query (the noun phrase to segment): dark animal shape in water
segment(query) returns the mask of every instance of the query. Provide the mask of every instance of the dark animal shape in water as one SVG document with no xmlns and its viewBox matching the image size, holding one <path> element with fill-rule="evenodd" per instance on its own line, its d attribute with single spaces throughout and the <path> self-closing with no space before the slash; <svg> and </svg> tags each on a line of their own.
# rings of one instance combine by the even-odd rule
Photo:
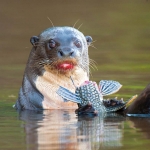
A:
<svg viewBox="0 0 150 150">
<path fill-rule="evenodd" d="M 127 109 L 124 113 L 128 115 L 129 116 L 146 117 L 150 117 L 150 84 L 147 85 L 147 86 L 136 99 Z"/>
</svg>

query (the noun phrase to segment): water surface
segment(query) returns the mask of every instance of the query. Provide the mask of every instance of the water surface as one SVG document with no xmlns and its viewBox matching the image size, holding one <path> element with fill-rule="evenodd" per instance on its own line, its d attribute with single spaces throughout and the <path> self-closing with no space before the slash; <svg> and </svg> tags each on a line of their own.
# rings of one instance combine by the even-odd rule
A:
<svg viewBox="0 0 150 150">
<path fill-rule="evenodd" d="M 111 97 L 118 96 L 119 98 L 124 97 L 125 100 L 129 99 L 132 95 L 139 94 L 142 90 L 150 81 L 150 65 L 149 61 L 150 55 L 150 2 L 147 0 L 118 0 L 114 1 L 94 0 L 81 1 L 59 0 L 51 1 L 47 0 L 43 1 L 20 1 L 18 0 L 11 2 L 7 0 L 1 0 L 0 5 L 0 81 L 0 149 L 5 150 L 12 149 L 16 150 L 53 149 L 72 149 L 76 150 L 81 149 L 93 150 L 102 149 L 148 149 L 150 145 L 149 143 L 150 133 L 150 118 L 133 118 L 120 116 L 116 114 L 103 115 L 93 118 L 80 118 L 75 115 L 74 111 L 61 110 L 57 111 L 32 112 L 32 111 L 17 112 L 12 107 L 17 98 L 19 89 L 21 85 L 25 65 L 32 47 L 29 41 L 30 37 L 34 35 L 38 35 L 41 31 L 51 26 L 50 21 L 46 18 L 49 17 L 55 26 L 73 26 L 78 19 L 79 19 L 75 27 L 77 28 L 83 23 L 79 30 L 86 35 L 92 35 L 96 49 L 90 46 L 89 51 L 90 58 L 96 61 L 98 70 L 91 69 L 91 79 L 98 82 L 102 79 L 118 80 L 123 86 L 121 90 Z"/>
</svg>

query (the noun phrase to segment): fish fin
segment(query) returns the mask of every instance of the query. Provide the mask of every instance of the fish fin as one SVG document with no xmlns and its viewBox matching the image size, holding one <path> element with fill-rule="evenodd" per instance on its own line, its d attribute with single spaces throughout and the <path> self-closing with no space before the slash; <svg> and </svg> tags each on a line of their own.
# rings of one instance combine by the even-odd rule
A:
<svg viewBox="0 0 150 150">
<path fill-rule="evenodd" d="M 104 96 L 105 96 L 116 93 L 122 86 L 119 82 L 111 80 L 101 80 L 99 83 L 100 93 Z"/>
<path fill-rule="evenodd" d="M 77 103 L 81 103 L 81 101 L 80 97 L 76 94 L 61 86 L 60 86 L 58 90 L 57 89 L 56 93 L 63 98 L 64 102 L 71 101 Z"/>
</svg>

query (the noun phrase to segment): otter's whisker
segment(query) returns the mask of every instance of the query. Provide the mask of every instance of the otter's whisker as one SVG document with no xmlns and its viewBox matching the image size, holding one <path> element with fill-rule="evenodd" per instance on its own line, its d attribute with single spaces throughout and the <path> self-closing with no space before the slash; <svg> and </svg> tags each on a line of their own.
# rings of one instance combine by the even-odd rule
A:
<svg viewBox="0 0 150 150">
<path fill-rule="evenodd" d="M 55 27 L 53 23 L 49 17 L 47 17 L 48 19 L 51 23 L 53 27 Z"/>
<path fill-rule="evenodd" d="M 89 62 L 90 61 L 94 63 L 96 64 L 98 63 L 94 60 L 89 58 Z"/>
<path fill-rule="evenodd" d="M 91 44 L 97 41 L 97 40 L 93 41 L 92 40 Z"/>
<path fill-rule="evenodd" d="M 83 23 L 77 28 L 79 31 L 80 27 L 84 24 Z"/>
<path fill-rule="evenodd" d="M 91 65 L 88 67 L 90 67 L 94 70 L 96 69 Z"/>
<path fill-rule="evenodd" d="M 91 46 L 92 47 L 96 49 L 97 49 L 94 45 L 90 44 L 89 47 Z"/>
<path fill-rule="evenodd" d="M 75 26 L 79 20 L 79 19 L 74 23 L 73 28 L 75 28 Z"/>
<path fill-rule="evenodd" d="M 90 61 L 89 65 L 92 66 L 93 66 L 93 69 L 94 67 L 97 71 L 98 69 L 96 65 L 96 62 L 91 59 L 90 59 L 89 63 Z"/>
</svg>

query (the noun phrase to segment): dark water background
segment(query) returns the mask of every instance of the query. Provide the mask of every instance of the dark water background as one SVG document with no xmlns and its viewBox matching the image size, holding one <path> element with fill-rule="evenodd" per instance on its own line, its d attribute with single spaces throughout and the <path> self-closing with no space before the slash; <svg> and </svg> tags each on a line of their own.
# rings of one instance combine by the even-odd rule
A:
<svg viewBox="0 0 150 150">
<path fill-rule="evenodd" d="M 55 26 L 73 26 L 77 20 L 76 29 L 83 23 L 79 30 L 86 35 L 91 35 L 94 41 L 94 45 L 97 49 L 89 47 L 90 58 L 96 61 L 98 70 L 91 70 L 92 73 L 91 80 L 98 81 L 102 79 L 110 79 L 119 81 L 123 86 L 121 90 L 113 96 L 124 97 L 125 100 L 136 94 L 139 94 L 144 87 L 150 82 L 150 0 L 86 0 L 82 1 L 78 0 L 42 0 L 44 1 L 37 0 L 27 1 L 17 0 L 13 1 L 5 0 L 1 0 L 0 3 L 0 150 L 34 150 L 38 149 L 43 150 L 63 150 L 81 150 L 116 149 L 139 150 L 149 149 L 150 145 L 150 118 L 132 118 L 119 116 L 115 114 L 104 115 L 94 118 L 78 118 L 73 111 L 54 111 L 34 112 L 30 111 L 16 112 L 12 107 L 16 100 L 21 83 L 24 70 L 27 59 L 32 46 L 29 41 L 30 37 L 34 35 L 38 35 L 42 30 L 52 26 L 50 22 L 47 18 L 48 17 L 52 20 Z"/>
</svg>

